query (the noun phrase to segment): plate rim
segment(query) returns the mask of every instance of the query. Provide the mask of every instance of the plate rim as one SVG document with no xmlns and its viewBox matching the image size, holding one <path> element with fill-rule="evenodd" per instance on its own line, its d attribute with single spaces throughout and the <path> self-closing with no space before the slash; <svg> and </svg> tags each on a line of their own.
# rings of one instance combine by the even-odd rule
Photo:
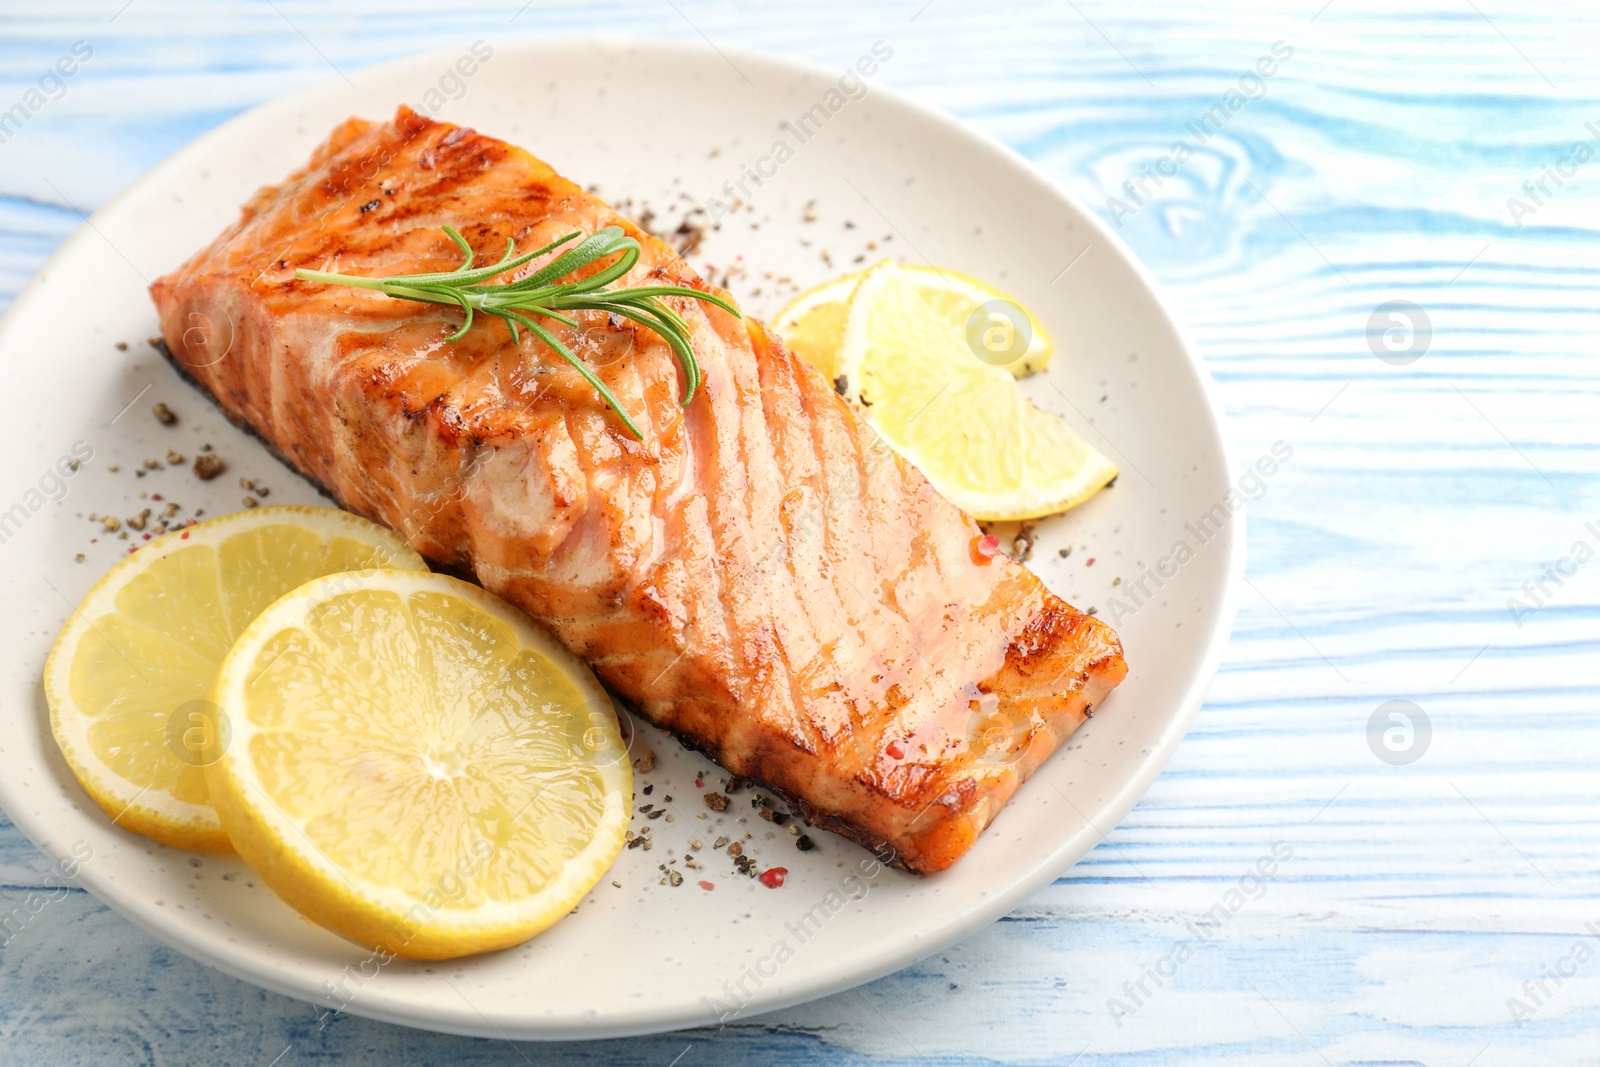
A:
<svg viewBox="0 0 1600 1067">
<path fill-rule="evenodd" d="M 1078 830 L 1038 858 L 1017 878 L 928 935 L 907 936 L 897 950 L 848 971 L 836 969 L 760 992 L 737 1013 L 742 1020 L 806 1003 L 881 978 L 964 939 L 992 923 L 1069 870 L 1106 837 L 1096 822 L 1119 825 L 1159 776 L 1187 734 L 1218 671 L 1235 622 L 1246 557 L 1246 512 L 1239 510 L 1226 528 L 1228 547 L 1220 603 L 1209 625 L 1199 666 L 1186 683 L 1179 706 L 1130 774 Z M 107 908 L 163 943 L 227 975 L 302 1002 L 402 1026 L 461 1036 L 547 1041 L 621 1038 L 709 1026 L 711 1020 L 679 1010 L 633 1005 L 585 1019 L 546 1020 L 499 1018 L 474 1010 L 479 1026 L 464 1012 L 419 1013 L 413 1005 L 391 1006 L 378 982 L 355 1001 L 340 1005 L 269 970 L 234 963 L 211 936 L 190 936 L 188 926 L 166 921 L 103 883 L 97 866 L 85 865 L 76 880 Z M 1066 205 L 1147 289 L 1166 329 L 1175 337 L 1204 399 L 1220 465 L 1231 480 L 1235 460 L 1216 386 L 1197 348 L 1147 267 L 1096 213 L 1010 146 L 948 113 L 895 88 L 875 83 L 872 90 L 947 132 L 978 141 L 1010 162 L 1023 176 Z M 187 164 L 235 129 L 344 88 L 425 62 L 454 60 L 460 48 L 448 46 L 382 61 L 258 103 L 182 145 L 115 194 L 81 223 L 21 288 L 0 320 L 0 339 L 8 332 L 16 310 L 36 299 L 56 264 L 97 231 L 96 224 L 121 209 L 122 203 Z M 540 50 L 585 47 L 619 50 L 651 50 L 699 62 L 738 59 L 811 77 L 836 74 L 821 64 L 746 48 L 632 34 L 565 32 L 538 36 L 522 35 L 491 42 L 497 50 Z M 47 858 L 61 859 L 39 842 L 50 837 L 0 779 L 0 795 L 7 817 Z"/>
</svg>

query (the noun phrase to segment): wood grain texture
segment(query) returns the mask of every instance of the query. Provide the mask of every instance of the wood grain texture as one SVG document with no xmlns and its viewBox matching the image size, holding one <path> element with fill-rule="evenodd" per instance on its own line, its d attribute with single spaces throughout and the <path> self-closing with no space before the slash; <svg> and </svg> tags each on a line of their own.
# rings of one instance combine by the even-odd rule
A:
<svg viewBox="0 0 1600 1067">
<path fill-rule="evenodd" d="M 945 953 L 852 992 L 717 1031 L 553 1048 L 441 1037 L 345 1017 L 319 1030 L 315 1009 L 218 975 L 168 950 L 44 871 L 42 857 L 8 824 L 0 826 L 0 907 L 38 910 L 0 949 L 0 1062 L 33 1064 L 672 1064 L 814 1062 L 1579 1064 L 1600 1062 L 1600 939 L 1600 802 L 1595 779 L 1600 566 L 1543 579 L 1542 606 L 1515 619 L 1507 604 L 1581 543 L 1600 550 L 1598 409 L 1596 231 L 1600 224 L 1600 22 L 1579 6 L 1444 0 L 1405 8 L 1343 0 L 1215 11 L 1199 3 L 1140 8 L 1100 3 L 823 2 L 786 7 L 688 3 L 486 4 L 465 12 L 408 0 L 204 4 L 99 0 L 0 11 L 0 111 L 79 39 L 95 50 L 68 88 L 0 145 L 0 291 L 8 300 L 88 212 L 170 152 L 247 106 L 375 61 L 483 37 L 618 29 L 764 50 L 841 68 L 879 37 L 897 49 L 881 79 L 1007 142 L 1111 221 L 1158 278 L 1217 379 L 1237 459 L 1248 462 L 1282 439 L 1295 456 L 1251 504 L 1248 585 L 1221 676 L 1171 767 L 1108 842 L 1012 916 Z M 1368 718 L 1389 699 L 1413 700 L 1431 720 L 1432 743 L 1414 764 L 1390 766 L 1369 748 Z M 1370 320 L 1391 299 L 1424 308 L 1432 334 L 1420 360 L 1397 367 L 1373 355 Z M 1192 128 L 1233 90 L 1244 100 L 1202 143 Z M 1256 86 L 1241 80 L 1275 44 L 1293 52 Z M 1557 175 L 1578 141 L 1598 156 Z M 1136 463 L 1141 442 L 1116 442 Z"/>
</svg>

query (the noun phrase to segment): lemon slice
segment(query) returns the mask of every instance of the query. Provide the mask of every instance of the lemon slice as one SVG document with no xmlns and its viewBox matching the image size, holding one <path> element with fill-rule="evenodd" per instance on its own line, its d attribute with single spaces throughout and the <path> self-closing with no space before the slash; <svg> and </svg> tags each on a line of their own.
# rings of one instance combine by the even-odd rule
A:
<svg viewBox="0 0 1600 1067">
<path fill-rule="evenodd" d="M 772 328 L 783 340 L 789 349 L 822 372 L 831 381 L 837 374 L 837 351 L 842 338 L 850 299 L 864 272 L 853 272 L 828 281 L 799 295 L 781 310 L 771 323 Z"/>
<path fill-rule="evenodd" d="M 449 576 L 373 569 L 321 579 L 295 590 L 266 609 L 240 636 L 220 668 L 215 695 L 228 744 L 205 771 L 219 812 L 238 852 L 284 899 L 310 920 L 365 946 L 408 958 L 446 958 L 503 948 L 531 938 L 570 911 L 622 849 L 630 816 L 632 779 L 613 706 L 589 670 L 517 609 L 478 588 Z"/>
<path fill-rule="evenodd" d="M 959 336 L 973 335 L 992 363 L 1002 366 L 1018 378 L 1044 370 L 1054 353 L 1054 345 L 1041 323 L 1020 303 L 994 287 L 961 272 L 924 265 L 901 265 L 901 270 L 928 306 L 931 316 Z M 838 374 L 837 352 L 842 341 L 851 298 L 866 271 L 845 274 L 799 294 L 774 319 L 772 325 L 790 349 L 833 380 Z"/>
<path fill-rule="evenodd" d="M 46 662 L 44 682 L 53 733 L 66 762 L 88 794 L 121 826 L 175 847 L 227 851 L 230 844 L 209 801 L 202 766 L 213 720 L 210 696 L 218 666 L 236 637 L 263 607 L 307 580 L 338 571 L 379 566 L 426 569 L 424 562 L 397 534 L 338 509 L 284 506 L 248 510 L 200 523 L 153 540 L 120 562 L 91 589 L 62 630 Z"/>
<path fill-rule="evenodd" d="M 968 338 L 931 314 L 914 281 L 896 264 L 885 260 L 862 277 L 853 296 L 839 352 L 838 369 L 848 382 L 848 397 L 887 442 L 920 469 L 944 496 L 975 518 L 989 520 L 1028 519 L 1061 512 L 1088 499 L 1117 475 L 1117 468 L 1079 436 L 1061 417 L 1032 405 L 1006 370 L 976 357 Z"/>
</svg>

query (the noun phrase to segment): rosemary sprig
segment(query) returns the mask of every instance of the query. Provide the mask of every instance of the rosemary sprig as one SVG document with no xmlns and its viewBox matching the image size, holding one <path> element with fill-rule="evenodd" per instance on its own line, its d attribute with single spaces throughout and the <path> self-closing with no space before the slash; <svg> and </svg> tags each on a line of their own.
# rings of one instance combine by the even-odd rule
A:
<svg viewBox="0 0 1600 1067">
<path fill-rule="evenodd" d="M 520 340 L 520 324 L 574 367 L 599 393 L 636 439 L 644 435 L 603 380 L 535 318 L 549 318 L 578 329 L 579 323 L 563 311 L 596 310 L 626 318 L 655 332 L 670 346 L 683 371 L 685 383 L 683 405 L 690 403 L 702 378 L 684 319 L 658 298 L 675 295 L 706 301 L 738 317 L 741 313 L 725 300 L 690 287 L 652 286 L 624 289 L 603 288 L 626 274 L 640 257 L 640 243 L 613 225 L 599 230 L 526 278 L 507 284 L 490 284 L 490 280 L 581 237 L 581 232 L 572 232 L 534 251 L 516 256 L 514 240 L 508 238 L 505 256 L 496 264 L 473 268 L 475 254 L 466 240 L 450 225 L 441 228 L 464 253 L 463 263 L 453 271 L 384 277 L 365 277 L 299 269 L 297 279 L 376 290 L 394 299 L 460 306 L 466 315 L 461 326 L 448 340 L 459 340 L 469 331 L 477 311 L 504 319 L 514 343 Z M 581 280 L 561 281 L 587 266 L 619 252 L 619 258 Z"/>
</svg>

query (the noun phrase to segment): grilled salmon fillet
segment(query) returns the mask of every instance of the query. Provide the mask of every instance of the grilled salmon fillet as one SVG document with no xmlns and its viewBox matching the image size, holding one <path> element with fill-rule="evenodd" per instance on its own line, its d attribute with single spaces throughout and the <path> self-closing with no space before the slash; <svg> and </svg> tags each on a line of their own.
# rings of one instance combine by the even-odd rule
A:
<svg viewBox="0 0 1600 1067">
<path fill-rule="evenodd" d="M 595 369 L 644 431 L 637 441 L 576 371 L 526 332 L 513 344 L 503 322 L 484 316 L 457 342 L 461 311 L 295 279 L 296 267 L 369 276 L 454 269 L 461 255 L 439 228 L 450 223 L 490 262 L 506 247 L 536 248 L 566 233 L 617 225 L 643 245 L 643 256 L 618 286 L 681 285 L 719 294 L 675 252 L 524 150 L 466 128 L 434 122 L 402 107 L 392 122 L 345 121 L 284 184 L 261 189 L 216 241 L 150 287 L 173 362 L 243 425 L 347 508 L 396 529 L 435 564 L 463 571 L 539 620 L 636 710 L 733 771 L 774 791 L 810 821 L 875 849 L 886 862 L 927 874 L 959 860 L 1026 778 L 1127 673 L 1114 630 L 1055 597 L 1022 565 L 974 551 L 978 527 L 876 437 L 821 376 L 760 325 L 688 297 L 667 300 L 688 323 L 704 382 L 687 408 L 672 351 L 655 333 L 597 312 L 579 312 L 580 330 L 547 320 L 547 326 Z"/>
</svg>

